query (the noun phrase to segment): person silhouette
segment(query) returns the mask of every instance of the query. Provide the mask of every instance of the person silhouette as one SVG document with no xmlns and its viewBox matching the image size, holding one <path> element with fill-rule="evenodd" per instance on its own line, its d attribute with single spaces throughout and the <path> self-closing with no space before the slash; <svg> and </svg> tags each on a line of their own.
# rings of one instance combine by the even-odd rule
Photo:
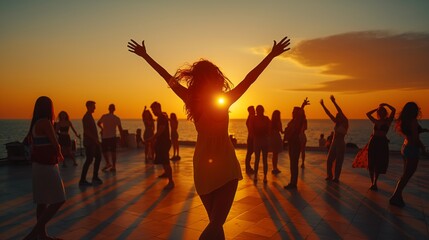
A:
<svg viewBox="0 0 429 240">
<path fill-rule="evenodd" d="M 254 139 L 253 134 L 253 123 L 255 116 L 255 110 L 254 106 L 250 106 L 247 108 L 248 114 L 248 116 L 246 121 L 246 125 L 248 132 L 247 142 L 246 147 L 245 169 L 246 173 L 248 174 L 252 174 L 254 173 L 254 169 L 252 169 L 251 164 L 251 157 L 254 152 L 254 148 L 253 143 Z"/>
<path fill-rule="evenodd" d="M 179 154 L 179 142 L 178 125 L 178 121 L 177 117 L 175 113 L 171 113 L 170 116 L 170 123 L 171 137 L 171 141 L 173 149 L 173 155 L 171 159 L 172 160 L 180 160 L 181 158 Z"/>
<path fill-rule="evenodd" d="M 209 217 L 210 222 L 201 234 L 200 239 L 225 239 L 223 225 L 231 208 L 239 180 L 242 179 L 241 169 L 228 133 L 229 113 L 229 107 L 241 97 L 275 57 L 289 50 L 290 41 L 286 36 L 278 44 L 275 40 L 270 53 L 231 91 L 230 82 L 216 65 L 207 60 L 199 60 L 187 68 L 179 69 L 173 77 L 147 53 L 144 40 L 141 45 L 132 40 L 128 43 L 129 51 L 142 57 L 168 84 L 173 91 L 177 95 L 184 101 L 188 119 L 193 121 L 198 134 L 193 160 L 195 188 L 201 199 Z M 187 82 L 187 87 L 181 86 L 180 81 Z"/>
<path fill-rule="evenodd" d="M 326 147 L 326 144 L 327 140 L 325 138 L 323 133 L 321 133 L 320 136 L 319 141 L 318 139 L 319 145 L 317 146 L 322 147 Z"/>
<path fill-rule="evenodd" d="M 254 172 L 254 181 L 256 184 L 258 177 L 258 172 L 260 159 L 262 153 L 263 173 L 264 177 L 262 182 L 267 183 L 268 161 L 269 140 L 270 136 L 270 125 L 271 123 L 269 118 L 264 115 L 264 108 L 261 104 L 256 107 L 256 115 L 253 121 L 253 135 L 254 143 L 253 143 L 255 155 Z"/>
<path fill-rule="evenodd" d="M 333 95 L 331 95 L 330 98 L 336 109 L 338 114 L 334 117 L 326 107 L 324 103 L 323 98 L 320 102 L 325 112 L 331 120 L 335 123 L 333 139 L 328 152 L 327 163 L 327 176 L 325 180 L 329 181 L 331 180 L 334 182 L 338 183 L 342 168 L 344 158 L 345 150 L 345 136 L 347 133 L 349 125 L 348 120 L 339 106 L 336 101 Z M 335 169 L 333 169 L 334 161 L 335 163 Z"/>
<path fill-rule="evenodd" d="M 61 147 L 61 150 L 64 157 L 69 157 L 73 160 L 73 165 L 76 166 L 78 165 L 75 159 L 74 152 L 73 154 L 72 147 L 72 142 L 69 133 L 69 131 L 70 127 L 78 139 L 81 136 L 78 134 L 69 118 L 69 116 L 66 111 L 61 111 L 58 115 L 58 121 L 54 124 L 55 128 L 56 133 L 57 131 L 58 137 L 58 141 Z M 67 167 L 65 160 L 63 163 L 63 167 Z"/>
<path fill-rule="evenodd" d="M 309 102 L 308 98 L 305 98 L 301 106 L 303 116 L 303 123 L 299 134 L 299 138 L 301 147 L 301 157 L 302 161 L 301 168 L 305 168 L 306 147 L 307 139 L 305 132 L 307 130 L 308 126 L 307 118 L 306 117 L 304 108 L 306 107 L 304 106 L 310 105 L 310 100 Z"/>
<path fill-rule="evenodd" d="M 289 190 L 297 188 L 298 174 L 298 169 L 299 159 L 301 151 L 301 143 L 300 134 L 302 133 L 302 129 L 305 122 L 304 115 L 303 107 L 294 107 L 293 109 L 291 121 L 287 125 L 285 131 L 285 135 L 288 142 L 288 150 L 290 162 L 290 181 L 288 185 L 284 186 L 284 188 Z"/>
<path fill-rule="evenodd" d="M 144 142 L 142 136 L 142 132 L 141 128 L 137 128 L 136 131 L 136 147 L 139 148 L 140 148 L 140 144 L 144 144 Z"/>
<path fill-rule="evenodd" d="M 275 174 L 281 173 L 281 172 L 278 168 L 278 156 L 281 151 L 282 153 L 283 147 L 283 140 L 281 136 L 284 133 L 281 120 L 281 114 L 279 110 L 275 110 L 272 114 L 270 129 L 270 140 L 269 142 L 271 147 L 272 153 L 272 164 L 273 168 L 272 173 Z"/>
<path fill-rule="evenodd" d="M 175 187 L 172 175 L 172 169 L 170 164 L 169 151 L 171 147 L 170 133 L 168 121 L 168 115 L 162 111 L 161 104 L 157 102 L 153 102 L 150 107 L 152 111 L 157 118 L 157 122 L 156 133 L 150 138 L 147 140 L 153 142 L 155 154 L 154 164 L 159 164 L 163 165 L 164 173 L 158 177 L 162 178 L 168 178 L 168 184 L 164 188 L 164 190 L 169 190 Z"/>
<path fill-rule="evenodd" d="M 103 184 L 102 180 L 99 178 L 98 174 L 101 161 L 101 149 L 100 151 L 101 144 L 98 137 L 97 128 L 95 121 L 92 115 L 94 113 L 96 106 L 94 101 L 89 100 L 86 103 L 87 112 L 85 114 L 82 120 L 83 126 L 83 143 L 85 147 L 85 151 L 86 159 L 83 166 L 81 176 L 79 183 L 79 186 L 90 186 L 93 184 Z M 88 182 L 86 178 L 88 170 L 94 159 L 93 174 L 92 183 Z"/>
<path fill-rule="evenodd" d="M 118 129 L 121 136 L 123 131 L 120 118 L 114 114 L 116 108 L 114 104 L 110 104 L 108 108 L 109 113 L 105 114 L 98 120 L 97 125 L 101 130 L 102 142 L 101 144 L 102 148 L 102 152 L 106 162 L 106 166 L 101 170 L 105 171 L 109 170 L 115 173 L 116 169 L 116 163 L 117 157 L 116 150 L 117 142 L 116 133 L 116 129 Z M 111 156 L 112 163 L 110 163 L 110 158 Z M 110 157 L 108 156 L 110 152 Z"/>
<path fill-rule="evenodd" d="M 395 108 L 385 103 L 381 103 L 377 108 L 370 111 L 366 114 L 371 121 L 374 125 L 373 132 L 370 139 L 368 146 L 368 169 L 371 181 L 371 185 L 370 190 L 377 191 L 378 189 L 377 183 L 379 174 L 385 174 L 387 170 L 389 162 L 389 147 L 388 145 L 389 141 L 387 138 L 387 133 L 394 119 L 396 111 Z M 385 107 L 388 107 L 390 110 L 390 116 L 388 113 Z M 377 113 L 377 118 L 371 116 L 375 113 Z"/>
<path fill-rule="evenodd" d="M 427 132 L 427 129 L 424 129 L 419 125 L 418 120 L 421 115 L 420 107 L 414 102 L 409 102 L 404 105 L 395 123 L 395 127 L 399 134 L 404 137 L 404 142 L 401 151 L 404 160 L 404 164 L 403 173 L 401 177 L 398 181 L 394 192 L 389 201 L 390 204 L 396 206 L 400 207 L 404 207 L 405 205 L 402 194 L 403 190 L 415 172 L 417 168 L 420 156 L 420 149 L 424 151 L 424 146 L 420 139 L 419 134 L 423 132 Z"/>
<path fill-rule="evenodd" d="M 36 213 L 37 217 L 37 222 L 29 234 L 24 238 L 25 240 L 36 239 L 57 239 L 52 237 L 48 236 L 46 229 L 47 224 L 58 211 L 65 202 L 66 198 L 64 186 L 58 167 L 58 163 L 64 160 L 59 143 L 55 134 L 53 125 L 54 119 L 54 110 L 52 100 L 45 96 L 41 96 L 36 101 L 29 131 L 26 137 L 31 139 L 32 152 L 31 153 L 32 169 L 33 195 L 34 201 L 37 205 Z"/>
<path fill-rule="evenodd" d="M 142 118 L 144 125 L 145 129 L 143 135 L 143 137 L 145 145 L 145 161 L 152 160 L 154 159 L 154 151 L 152 142 L 147 140 L 153 137 L 155 130 L 155 124 L 153 116 L 151 112 L 145 106 L 142 114 Z"/>
</svg>

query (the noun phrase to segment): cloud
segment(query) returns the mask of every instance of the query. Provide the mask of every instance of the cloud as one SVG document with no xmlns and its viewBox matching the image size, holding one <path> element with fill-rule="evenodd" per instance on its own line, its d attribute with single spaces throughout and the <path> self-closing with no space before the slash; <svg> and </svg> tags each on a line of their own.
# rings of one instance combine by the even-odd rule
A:
<svg viewBox="0 0 429 240">
<path fill-rule="evenodd" d="M 397 89 L 409 90 L 422 89 L 429 89 L 429 33 L 413 33 L 393 34 L 382 31 L 367 31 L 365 32 L 352 32 L 320 38 L 301 41 L 285 56 L 291 58 L 305 66 L 312 67 L 322 67 L 321 74 L 333 76 L 333 80 L 320 82 L 320 87 L 293 90 L 343 92 L 368 92 Z"/>
</svg>

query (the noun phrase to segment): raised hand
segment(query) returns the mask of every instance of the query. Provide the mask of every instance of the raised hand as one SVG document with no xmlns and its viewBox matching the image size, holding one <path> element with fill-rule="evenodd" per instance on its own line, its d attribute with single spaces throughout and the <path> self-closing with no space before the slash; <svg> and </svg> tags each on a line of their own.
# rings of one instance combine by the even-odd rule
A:
<svg viewBox="0 0 429 240">
<path fill-rule="evenodd" d="M 322 98 L 320 101 L 320 103 L 323 107 L 324 106 L 324 102 Z"/>
<path fill-rule="evenodd" d="M 143 40 L 141 45 L 137 43 L 137 42 L 132 39 L 128 42 L 127 48 L 128 46 L 128 51 L 135 53 L 135 54 L 140 56 L 143 57 L 146 55 L 147 55 L 146 49 L 144 43 L 144 41 Z"/>
<path fill-rule="evenodd" d="M 289 37 L 285 37 L 278 43 L 275 41 L 274 41 L 272 49 L 270 53 L 269 53 L 273 58 L 278 56 L 287 51 L 291 49 L 287 47 L 290 45 L 290 39 L 287 38 Z"/>
<path fill-rule="evenodd" d="M 310 105 L 310 100 L 309 102 L 308 98 L 307 96 L 304 100 L 302 105 L 304 106 L 309 105 Z"/>
<path fill-rule="evenodd" d="M 335 102 L 335 98 L 332 94 L 330 97 L 330 98 L 332 102 Z"/>
</svg>

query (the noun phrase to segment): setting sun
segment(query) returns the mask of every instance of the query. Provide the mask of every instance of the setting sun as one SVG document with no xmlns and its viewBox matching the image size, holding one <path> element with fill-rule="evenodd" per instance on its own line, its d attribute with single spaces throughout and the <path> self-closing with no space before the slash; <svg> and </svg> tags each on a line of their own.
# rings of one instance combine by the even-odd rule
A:
<svg viewBox="0 0 429 240">
<path fill-rule="evenodd" d="M 220 105 L 224 105 L 225 103 L 225 99 L 223 97 L 219 97 L 217 101 L 218 104 Z"/>
</svg>

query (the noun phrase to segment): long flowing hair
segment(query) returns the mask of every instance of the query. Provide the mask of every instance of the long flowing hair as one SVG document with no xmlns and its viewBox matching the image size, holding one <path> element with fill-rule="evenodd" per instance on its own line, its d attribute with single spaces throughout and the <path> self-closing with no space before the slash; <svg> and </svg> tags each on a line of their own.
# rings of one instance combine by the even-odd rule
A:
<svg viewBox="0 0 429 240">
<path fill-rule="evenodd" d="M 69 121 L 69 116 L 67 112 L 63 111 L 61 111 L 58 115 L 57 119 L 60 121 L 64 120 L 65 121 Z"/>
<path fill-rule="evenodd" d="M 277 132 L 282 130 L 281 115 L 280 111 L 278 110 L 274 110 L 272 114 L 271 121 L 272 130 L 277 131 Z"/>
<path fill-rule="evenodd" d="M 397 131 L 407 136 L 411 134 L 411 122 L 416 119 L 420 118 L 421 114 L 420 108 L 418 106 L 415 102 L 407 102 L 404 106 L 397 119 L 396 118 L 395 128 Z"/>
<path fill-rule="evenodd" d="M 209 61 L 204 59 L 202 59 L 189 66 L 179 69 L 176 73 L 174 77 L 177 81 L 181 81 L 186 82 L 188 88 L 189 94 L 186 99 L 184 107 L 187 115 L 187 119 L 193 121 L 197 121 L 204 110 L 211 103 L 213 91 L 217 91 L 218 89 L 223 92 L 229 91 L 233 85 L 227 77 L 222 72 L 218 67 Z"/>
<path fill-rule="evenodd" d="M 41 119 L 48 119 L 53 125 L 54 121 L 54 110 L 52 101 L 49 97 L 45 96 L 40 96 L 36 101 L 34 108 L 33 114 L 29 131 L 28 135 L 31 135 L 32 130 L 36 122 Z"/>
</svg>

